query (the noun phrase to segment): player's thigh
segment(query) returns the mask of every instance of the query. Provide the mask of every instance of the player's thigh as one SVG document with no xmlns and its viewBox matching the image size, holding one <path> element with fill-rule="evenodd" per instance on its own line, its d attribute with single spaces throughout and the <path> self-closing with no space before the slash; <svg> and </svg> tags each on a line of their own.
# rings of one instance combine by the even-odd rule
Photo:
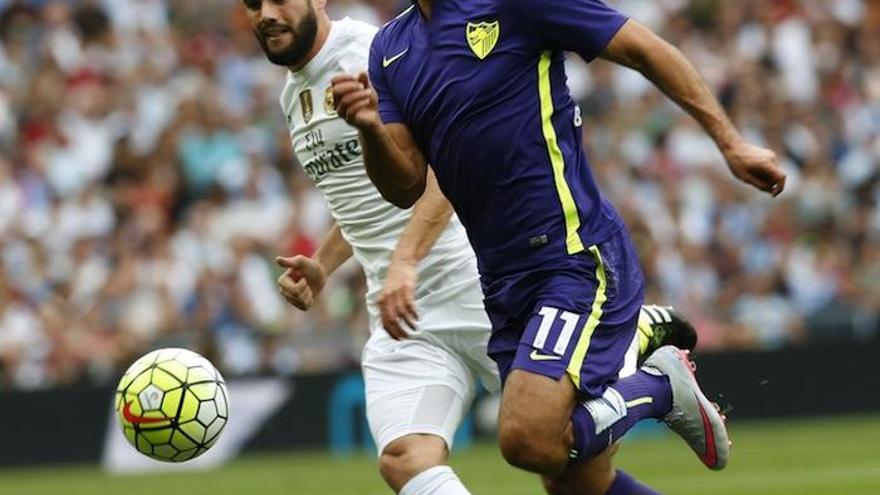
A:
<svg viewBox="0 0 880 495">
<path fill-rule="evenodd" d="M 549 443 L 556 445 L 568 443 L 566 437 L 572 435 L 568 427 L 572 411 L 577 401 L 577 393 L 568 377 L 564 376 L 555 380 L 549 377 L 520 369 L 514 369 L 507 377 L 503 391 L 498 423 L 500 440 L 502 444 L 502 450 L 507 444 L 511 450 L 529 450 L 536 451 L 545 450 L 538 444 Z"/>
<path fill-rule="evenodd" d="M 418 339 L 398 341 L 389 338 L 384 331 L 377 331 L 368 342 L 364 350 L 362 365 L 365 383 L 367 416 L 372 435 L 380 452 L 396 440 L 408 435 L 417 434 L 435 435 L 443 440 L 447 448 L 451 449 L 455 432 L 462 421 L 473 398 L 475 378 L 471 372 L 454 353 L 436 343 Z"/>
<path fill-rule="evenodd" d="M 561 475 L 554 477 L 543 477 L 542 479 L 546 492 L 551 495 L 604 495 L 613 483 L 616 471 L 613 465 L 613 458 L 619 448 L 620 444 L 616 443 L 598 455 L 583 462 L 571 463 Z"/>
</svg>

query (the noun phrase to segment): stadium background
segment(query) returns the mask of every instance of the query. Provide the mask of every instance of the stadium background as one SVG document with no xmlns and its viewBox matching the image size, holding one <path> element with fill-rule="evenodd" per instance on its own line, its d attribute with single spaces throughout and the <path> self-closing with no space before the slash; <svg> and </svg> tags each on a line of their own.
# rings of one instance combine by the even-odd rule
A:
<svg viewBox="0 0 880 495">
<path fill-rule="evenodd" d="M 154 347 L 185 346 L 209 356 L 228 377 L 284 377 L 289 380 L 344 377 L 356 369 L 365 335 L 364 280 L 357 266 L 349 263 L 333 278 L 316 310 L 307 315 L 287 308 L 275 289 L 275 254 L 311 254 L 331 220 L 320 196 L 294 161 L 277 101 L 285 70 L 269 65 L 252 36 L 238 0 L 0 0 L 0 411 L 19 403 L 60 410 L 77 397 L 103 393 L 134 358 Z M 777 390 L 767 397 L 741 386 L 742 396 L 772 402 L 788 392 L 782 409 L 745 406 L 748 417 L 877 409 L 877 380 L 854 375 L 880 339 L 880 2 L 871 0 L 623 0 L 610 2 L 675 43 L 696 63 L 747 138 L 777 151 L 789 176 L 785 194 L 773 201 L 730 180 L 719 154 L 698 127 L 636 74 L 599 61 L 587 67 L 574 57 L 569 62 L 570 89 L 583 110 L 588 149 L 598 177 L 636 236 L 649 284 L 649 301 L 675 305 L 692 317 L 700 332 L 700 350 L 720 384 L 735 388 L 749 363 L 766 375 L 750 380 L 773 383 L 779 361 L 829 382 L 796 392 Z M 408 2 L 329 0 L 330 13 L 382 24 Z M 28 435 L 49 442 L 35 418 L 20 418 Z M 837 349 L 830 376 L 821 371 L 827 349 Z M 868 479 L 880 488 L 876 448 Z M 809 440 L 821 421 L 791 435 Z M 860 399 L 844 404 L 849 391 L 861 392 Z M 822 402 L 815 392 L 842 396 Z"/>
</svg>

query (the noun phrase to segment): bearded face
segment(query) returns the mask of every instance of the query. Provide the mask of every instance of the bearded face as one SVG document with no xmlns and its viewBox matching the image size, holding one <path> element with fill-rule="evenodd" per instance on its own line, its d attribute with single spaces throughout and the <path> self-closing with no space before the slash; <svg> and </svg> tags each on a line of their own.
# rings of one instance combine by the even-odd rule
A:
<svg viewBox="0 0 880 495">
<path fill-rule="evenodd" d="M 318 22 L 315 7 L 312 0 L 287 0 L 280 2 L 276 0 L 244 0 L 252 30 L 270 62 L 282 66 L 291 67 L 300 65 L 312 48 L 317 34 Z"/>
</svg>

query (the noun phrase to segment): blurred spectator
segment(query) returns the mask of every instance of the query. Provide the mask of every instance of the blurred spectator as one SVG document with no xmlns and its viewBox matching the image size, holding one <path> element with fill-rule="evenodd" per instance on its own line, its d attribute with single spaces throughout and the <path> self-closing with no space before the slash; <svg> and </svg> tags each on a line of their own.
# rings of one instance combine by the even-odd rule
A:
<svg viewBox="0 0 880 495">
<path fill-rule="evenodd" d="M 238 0 L 0 0 L 0 386 L 33 389 L 85 381 L 107 382 L 136 356 L 158 346 L 186 346 L 206 354 L 229 374 L 306 373 L 354 366 L 366 335 L 365 282 L 356 264 L 345 264 L 310 314 L 293 311 L 276 293 L 274 255 L 313 252 L 331 221 L 321 196 L 293 161 L 288 134 L 276 103 L 285 72 L 267 62 L 254 40 Z M 575 56 L 568 61 L 571 91 L 583 111 L 587 143 L 595 173 L 629 224 L 640 248 L 651 302 L 678 305 L 699 327 L 702 349 L 772 349 L 814 342 L 877 338 L 880 298 L 880 4 L 866 0 L 790 0 L 723 2 L 711 0 L 622 0 L 612 2 L 677 45 L 697 64 L 747 138 L 777 150 L 790 176 L 786 193 L 775 201 L 733 182 L 709 137 L 636 73 L 602 62 L 585 65 Z M 378 25 L 410 3 L 403 0 L 330 0 L 332 17 L 352 16 Z"/>
</svg>

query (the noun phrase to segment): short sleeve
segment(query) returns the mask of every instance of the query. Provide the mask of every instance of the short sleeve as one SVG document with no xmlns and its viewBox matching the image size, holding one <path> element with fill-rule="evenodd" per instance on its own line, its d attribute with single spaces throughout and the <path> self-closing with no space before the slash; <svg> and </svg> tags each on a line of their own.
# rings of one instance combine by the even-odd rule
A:
<svg viewBox="0 0 880 495">
<path fill-rule="evenodd" d="M 399 110 L 390 88 L 383 65 L 384 51 L 382 47 L 381 33 L 374 38 L 370 48 L 369 65 L 369 73 L 370 81 L 378 96 L 378 108 L 380 116 L 384 124 L 403 122 L 404 120 Z"/>
<path fill-rule="evenodd" d="M 607 5 L 601 0 L 514 0 L 513 3 L 520 14 L 536 27 L 543 39 L 547 40 L 552 48 L 575 52 L 588 61 L 597 57 L 606 47 L 618 31 L 628 19 L 625 15 Z"/>
</svg>

